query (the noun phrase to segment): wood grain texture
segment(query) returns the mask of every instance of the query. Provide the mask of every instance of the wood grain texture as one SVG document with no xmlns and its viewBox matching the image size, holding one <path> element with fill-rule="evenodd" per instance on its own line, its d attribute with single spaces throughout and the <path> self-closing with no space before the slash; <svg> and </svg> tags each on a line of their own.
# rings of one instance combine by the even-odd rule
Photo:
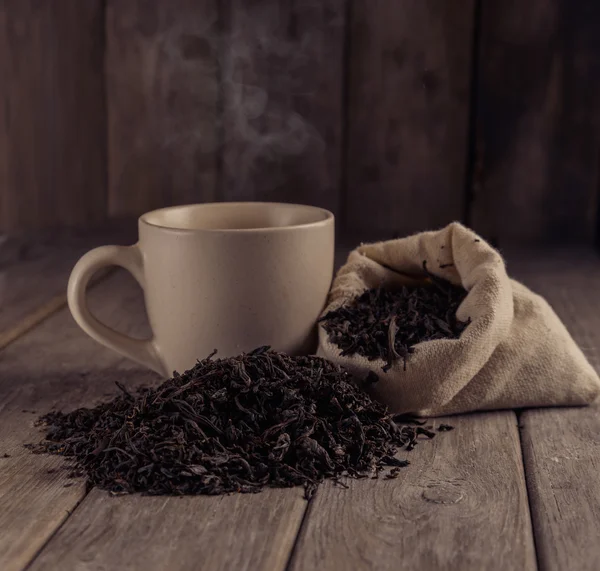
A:
<svg viewBox="0 0 600 571">
<path fill-rule="evenodd" d="M 51 232 L 38 241 L 27 241 L 16 239 L 0 239 L 0 349 L 18 338 L 66 305 L 66 293 L 69 275 L 78 259 L 87 251 L 100 245 L 115 243 L 125 244 L 135 242 L 135 223 L 131 221 L 119 224 L 120 228 L 113 228 L 97 232 L 65 230 Z M 109 274 L 111 270 L 102 270 L 93 277 L 91 287 Z"/>
<path fill-rule="evenodd" d="M 111 215 L 138 215 L 150 209 L 176 204 L 210 201 L 215 200 L 218 136 L 217 117 L 218 95 L 218 17 L 216 0 L 174 0 L 167 2 L 143 0 L 107 0 L 106 12 L 109 185 L 109 210 Z"/>
<path fill-rule="evenodd" d="M 507 267 L 510 274 L 547 299 L 563 322 L 588 359 L 596 369 L 600 371 L 600 317 L 597 310 L 598 306 L 597 292 L 600 291 L 600 257 L 589 248 L 560 248 L 552 250 L 528 249 L 520 249 L 506 251 Z"/>
<path fill-rule="evenodd" d="M 351 31 L 347 178 L 347 219 L 351 230 L 381 237 L 431 229 L 463 217 L 464 199 L 474 6 L 473 0 L 454 0 L 449 2 L 402 0 L 357 0 L 353 3 Z"/>
<path fill-rule="evenodd" d="M 224 132 L 222 198 L 226 200 L 268 200 L 314 204 L 339 212 L 342 147 L 344 45 L 346 0 L 276 0 L 229 0 L 224 3 L 223 90 Z"/>
<path fill-rule="evenodd" d="M 85 253 L 87 247 L 50 248 L 33 246 L 22 250 L 15 259 L 0 264 L 0 350 L 57 311 L 66 306 L 66 291 L 69 275 L 78 258 Z M 98 278 L 105 276 L 104 271 Z"/>
<path fill-rule="evenodd" d="M 600 41 L 595 24 L 600 16 L 600 4 L 593 2 L 571 2 L 567 0 L 535 0 L 526 4 L 516 0 L 492 0 L 482 2 L 481 43 L 478 77 L 478 174 L 473 187 L 472 225 L 487 238 L 496 238 L 502 244 L 513 242 L 592 242 L 596 217 L 600 142 Z"/>
<path fill-rule="evenodd" d="M 600 502 L 600 479 L 600 402 L 584 408 L 528 410 L 521 415 L 523 449 L 540 571 L 560 571 L 564 569 L 594 571 L 600 568 Z M 516 276 L 548 299 L 592 364 L 600 371 L 600 316 L 598 312 L 600 284 L 600 261 L 595 254 L 583 252 L 563 252 L 553 256 L 517 257 L 513 265 Z"/>
<path fill-rule="evenodd" d="M 431 442 L 426 442 L 405 456 L 412 462 L 395 480 L 357 480 L 348 482 L 348 490 L 325 484 L 317 493 L 304 524 L 291 566 L 292 571 L 319 569 L 330 571 L 352 569 L 405 570 L 426 569 L 430 571 L 452 569 L 468 570 L 497 569 L 521 571 L 536 569 L 535 557 L 516 419 L 512 411 L 438 419 L 433 423 L 448 422 L 456 427 L 454 431 L 440 434 Z"/>
<path fill-rule="evenodd" d="M 68 409 L 90 405 L 115 393 L 115 379 L 129 386 L 155 381 L 155 375 L 140 371 L 117 354 L 104 349 L 83 333 L 64 309 L 0 352 L 0 497 L 4 498 L 0 512 L 0 568 L 4 570 L 23 569 L 83 497 L 86 485 L 80 480 L 70 480 L 64 469 L 50 475 L 46 471 L 61 465 L 60 459 L 30 454 L 22 445 L 40 440 L 41 432 L 33 425 L 37 416 L 53 408 Z M 94 288 L 89 295 L 92 311 L 103 321 L 133 335 L 143 336 L 147 331 L 144 321 L 144 312 L 138 287 L 129 276 L 119 273 L 105 283 L 105 287 Z"/>
<path fill-rule="evenodd" d="M 117 380 L 130 387 L 160 382 L 157 377 L 97 344 L 82 332 L 64 309 L 4 349 L 0 355 L 0 496 L 4 501 L 0 516 L 0 568 L 8 571 L 23 569 L 45 544 L 82 498 L 85 491 L 84 481 L 78 479 L 70 480 L 67 472 L 59 471 L 49 476 L 47 470 L 60 464 L 59 459 L 32 455 L 22 445 L 40 440 L 41 432 L 33 425 L 35 418 L 53 408 L 68 410 L 81 406 L 90 406 L 115 394 Z M 50 543 L 48 561 L 43 554 L 40 564 L 44 568 L 54 568 L 55 557 L 70 558 L 74 568 L 98 568 L 98 561 L 105 557 L 108 568 L 139 568 L 135 561 L 145 553 L 145 568 L 165 569 L 162 563 L 178 562 L 197 569 L 199 549 L 210 566 L 206 569 L 284 569 L 306 506 L 298 489 L 251 496 L 224 498 L 205 498 L 194 500 L 160 499 L 158 503 L 138 497 L 116 498 L 94 495 L 80 507 L 97 514 L 88 525 L 98 525 L 86 541 L 98 540 L 97 544 L 83 555 L 74 549 L 59 556 Z M 148 336 L 140 290 L 131 277 L 119 271 L 89 293 L 91 312 L 110 326 L 136 337 Z M 113 526 L 122 514 L 122 526 L 107 535 L 105 525 Z M 137 546 L 124 567 L 125 547 Z M 121 541 L 122 550 L 115 550 L 115 541 Z M 75 534 L 85 532 L 77 523 Z M 84 561 L 96 552 L 97 559 Z M 190 527 L 196 518 L 198 528 Z"/>
<path fill-rule="evenodd" d="M 85 496 L 84 486 L 70 484 L 61 468 L 61 459 L 54 457 L 26 457 L 0 458 L 0 501 L 3 507 L 2 519 L 4 527 L 0 541 L 0 559 L 3 571 L 21 571 L 28 563 L 37 550 L 56 530 L 66 519 L 71 511 Z M 18 530 L 18 534 L 8 530 L 12 528 Z"/>
<path fill-rule="evenodd" d="M 59 568 L 85 570 L 107 569 L 160 571 L 166 569 L 220 571 L 283 571 L 286 567 L 307 504 L 300 489 L 288 490 L 267 490 L 258 495 L 236 495 L 212 497 L 176 498 L 131 496 L 114 498 L 98 490 L 93 490 L 69 520 L 49 543 L 31 567 L 32 571 L 53 570 Z"/>
<path fill-rule="evenodd" d="M 0 230 L 16 237 L 58 225 L 85 226 L 101 222 L 106 216 L 106 153 L 103 57 L 104 18 L 101 0 L 48 2 L 36 0 L 1 0 L 0 5 L 0 152 Z"/>
<path fill-rule="evenodd" d="M 521 416 L 523 448 L 540 571 L 560 571 L 567 569 L 586 571 L 595 571 L 600 568 L 600 546 L 597 541 L 600 534 L 600 482 L 597 477 L 600 470 L 600 406 L 596 404 L 584 410 L 576 409 L 544 409 L 527 411 Z"/>
<path fill-rule="evenodd" d="M 22 414 L 22 409 L 33 410 L 40 414 L 54 407 L 78 407 L 82 402 L 97 399 L 115 392 L 114 380 L 119 380 L 126 384 L 141 382 L 128 376 L 139 377 L 140 371 L 137 365 L 98 344 L 81 331 L 66 308 L 44 322 L 26 335 L 4 349 L 0 354 L 0 404 L 2 412 L 0 423 L 4 422 L 12 412 Z M 149 336 L 141 292 L 136 282 L 122 270 L 118 270 L 114 275 L 88 293 L 90 308 L 93 314 L 106 324 L 135 337 Z M 26 422 L 2 434 L 4 446 L 8 442 L 6 435 L 16 435 L 18 431 L 25 431 L 28 437 L 33 437 L 38 432 L 30 432 Z M 16 448 L 9 452 L 29 454 L 19 448 L 19 442 L 15 441 Z M 140 377 L 145 381 L 157 376 L 151 372 Z"/>
</svg>

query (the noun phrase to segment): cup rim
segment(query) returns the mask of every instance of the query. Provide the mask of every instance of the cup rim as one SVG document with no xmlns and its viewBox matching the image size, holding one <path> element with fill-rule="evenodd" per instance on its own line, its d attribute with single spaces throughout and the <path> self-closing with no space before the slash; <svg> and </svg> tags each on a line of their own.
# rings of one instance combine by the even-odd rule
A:
<svg viewBox="0 0 600 571">
<path fill-rule="evenodd" d="M 242 233 L 265 232 L 277 232 L 308 228 L 322 227 L 331 223 L 335 218 L 334 214 L 330 211 L 320 207 L 307 204 L 261 201 L 236 201 L 234 202 L 218 202 L 194 203 L 170 206 L 152 210 L 141 215 L 138 219 L 138 223 L 153 228 L 180 233 Z M 210 208 L 215 207 L 223 207 L 224 205 L 231 207 L 247 205 L 280 206 L 298 208 L 303 208 L 316 211 L 326 216 L 322 219 L 311 222 L 282 226 L 247 228 L 184 228 L 159 224 L 151 221 L 147 218 L 154 214 L 171 211 L 177 209 L 182 209 L 196 207 Z"/>
</svg>

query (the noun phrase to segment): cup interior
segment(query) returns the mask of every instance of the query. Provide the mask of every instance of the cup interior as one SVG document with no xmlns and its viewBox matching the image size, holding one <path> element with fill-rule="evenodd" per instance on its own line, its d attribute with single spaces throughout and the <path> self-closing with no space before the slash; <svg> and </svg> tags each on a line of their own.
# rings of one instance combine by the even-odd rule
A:
<svg viewBox="0 0 600 571">
<path fill-rule="evenodd" d="M 280 203 L 239 202 L 237 203 L 213 203 L 179 206 L 160 209 L 145 214 L 141 217 L 141 221 L 150 225 L 164 228 L 184 230 L 259 230 L 319 225 L 334 217 L 329 211 L 314 206 Z"/>
</svg>

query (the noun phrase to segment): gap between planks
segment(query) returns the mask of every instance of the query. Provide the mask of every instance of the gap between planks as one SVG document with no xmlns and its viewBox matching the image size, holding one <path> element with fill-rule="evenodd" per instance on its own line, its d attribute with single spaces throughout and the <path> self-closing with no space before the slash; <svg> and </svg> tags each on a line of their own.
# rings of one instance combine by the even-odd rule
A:
<svg viewBox="0 0 600 571">
<path fill-rule="evenodd" d="M 76 236 L 68 234 L 61 239 L 59 235 L 40 237 L 34 242 L 27 242 L 12 240 L 0 244 L 0 351 L 67 305 L 66 291 L 69 276 L 77 260 L 88 250 L 103 243 L 111 243 L 131 240 L 130 232 L 111 228 L 103 231 Z M 93 277 L 89 287 L 93 287 L 111 272 L 108 268 L 98 272 Z"/>
<path fill-rule="evenodd" d="M 163 569 L 193 570 L 202 562 L 202 568 L 212 571 L 233 569 L 274 571 L 323 569 L 327 571 L 354 569 L 466 569 L 497 568 L 534 571 L 536 566 L 516 422 L 512 411 L 439 419 L 433 423 L 452 422 L 457 428 L 453 432 L 441 434 L 432 442 L 424 442 L 408 455 L 413 463 L 395 480 L 350 480 L 346 490 L 325 482 L 319 489 L 311 504 L 304 502 L 301 490 L 268 490 L 253 496 L 162 498 L 127 496 L 116 498 L 94 489 L 51 539 L 30 568 L 37 571 L 55 569 L 57 565 L 84 570 L 107 568 L 158 570 Z"/>
<path fill-rule="evenodd" d="M 67 308 L 63 308 L 3 349 L 0 370 L 0 497 L 3 507 L 0 513 L 0 567 L 4 571 L 21 570 L 28 564 L 85 495 L 85 486 L 82 481 L 67 479 L 67 472 L 58 469 L 62 459 L 30 454 L 22 445 L 40 440 L 41 434 L 33 422 L 37 416 L 55 408 L 66 410 L 79 406 L 89 406 L 113 394 L 114 379 L 129 383 L 151 382 L 156 376 L 144 371 L 129 372 L 133 366 L 118 355 L 99 345 L 81 331 L 70 315 Z M 143 304 L 138 286 L 130 276 L 121 272 L 91 290 L 89 300 L 92 313 L 105 322 L 135 336 L 145 335 Z"/>
<path fill-rule="evenodd" d="M 451 419 L 458 429 L 423 444 L 410 453 L 412 463 L 396 481 L 351 481 L 348 491 L 322 486 L 307 517 L 290 567 L 295 570 L 307 569 L 319 556 L 323 540 L 348 545 L 339 563 L 353 563 L 381 553 L 381 569 L 401 558 L 399 537 L 415 527 L 400 515 L 407 510 L 417 516 L 423 538 L 411 540 L 412 562 L 455 558 L 465 570 L 473 560 L 478 565 L 486 555 L 475 549 L 493 535 L 497 544 L 493 552 L 509 569 L 532 569 L 533 552 L 514 413 L 494 413 Z M 61 476 L 40 495 L 3 494 L 7 508 L 3 516 L 11 519 L 13 560 L 4 563 L 3 569 L 20 570 L 34 558 L 32 569 L 52 569 L 56 562 L 82 569 L 112 568 L 119 558 L 119 568 L 136 569 L 143 563 L 145 569 L 173 568 L 192 569 L 202 560 L 206 569 L 258 569 L 282 571 L 287 567 L 308 504 L 301 497 L 301 490 L 272 490 L 259 495 L 216 498 L 153 499 L 140 497 L 112 498 L 96 489 L 84 498 L 71 516 L 66 518 L 83 496 L 83 482 L 77 481 L 65 491 L 66 476 Z M 140 382 L 140 374 L 133 366 L 83 335 L 64 309 L 5 350 L 9 357 L 1 372 L 17 381 L 16 394 L 3 402 L 9 413 L 0 416 L 0 433 L 16 447 L 35 438 L 36 430 L 23 426 L 21 409 L 24 405 L 41 413 L 54 406 L 65 408 L 92 404 L 110 387 L 106 383 L 116 377 L 130 385 Z M 120 328 L 134 335 L 143 329 L 143 304 L 136 284 L 121 274 L 112 277 L 90 295 L 93 313 L 106 322 L 120 321 Z M 27 456 L 12 477 L 24 476 L 23 489 L 43 489 L 45 458 Z M 31 350 L 42 347 L 55 365 L 31 361 Z M 492 505 L 499 512 L 496 522 L 486 526 L 482 519 Z M 504 465 L 499 484 L 485 479 L 497 465 Z M 443 532 L 456 519 L 461 523 L 455 536 Z M 469 544 L 468 529 L 474 513 L 479 520 Z M 430 533 L 438 535 L 437 547 L 431 545 Z M 495 453 L 492 442 L 505 442 Z M 341 568 L 330 561 L 327 570 Z M 19 377 L 34 378 L 20 385 Z M 474 471 L 470 482 L 464 470 Z M 220 517 L 206 517 L 213 509 Z M 337 546 L 328 555 L 339 554 Z M 347 513 L 359 515 L 348 520 Z M 323 530 L 324 520 L 332 522 Z"/>
<path fill-rule="evenodd" d="M 327 571 L 373 562 L 383 569 L 407 565 L 443 568 L 446 563 L 456 563 L 462 569 L 475 569 L 497 564 L 507 569 L 535 569 L 534 548 L 523 476 L 523 467 L 514 413 L 489 413 L 453 418 L 449 422 L 458 429 L 418 448 L 409 456 L 414 465 L 401 472 L 399 480 L 378 482 L 351 481 L 349 490 L 338 490 L 327 484 L 321 488 L 305 518 L 289 567 L 294 571 L 308 570 L 317 559 Z M 278 535 L 270 536 L 267 547 L 275 545 L 280 538 L 288 555 L 267 550 L 258 524 L 268 516 L 249 510 L 256 520 L 234 517 L 235 528 L 225 516 L 227 538 L 223 550 L 214 541 L 208 545 L 211 569 L 220 569 L 244 553 L 243 561 L 252 561 L 255 569 L 283 569 L 294 546 L 294 525 L 299 526 L 308 504 L 300 502 L 301 509 L 292 507 L 297 500 L 287 491 L 280 491 L 291 503 L 279 507 L 277 512 L 292 513 L 294 517 L 277 526 Z M 74 515 L 102 508 L 119 522 L 119 509 L 136 513 L 130 526 L 121 522 L 119 544 L 127 545 L 137 537 L 141 547 L 167 545 L 169 561 L 198 562 L 198 551 L 190 560 L 179 543 L 178 525 L 189 526 L 199 509 L 182 509 L 188 499 L 179 500 L 158 519 L 141 505 L 128 506 L 95 490 L 80 505 Z M 33 569 L 50 568 L 57 557 L 67 557 L 83 569 L 111 562 L 112 538 L 103 537 L 106 521 L 102 515 L 94 524 L 95 532 L 81 528 L 71 517 L 48 543 L 34 564 Z M 123 301 L 117 303 L 107 295 L 119 289 L 111 279 L 111 287 L 96 289 L 104 304 L 113 306 L 110 312 L 122 314 Z M 89 351 L 71 351 L 70 370 L 85 369 L 90 357 Z M 72 404 L 77 400 L 80 382 L 56 382 Z M 260 496 L 234 498 L 236 502 L 255 502 L 259 513 L 271 505 Z M 19 342 L 22 359 L 28 347 L 24 340 L 35 335 L 34 331 Z M 90 541 L 81 541 L 73 547 L 65 538 L 84 536 Z M 165 526 L 163 522 L 179 518 L 183 523 Z M 558 542 L 565 541 L 563 530 L 556 528 Z M 107 372 L 97 371 L 99 385 Z M 532 411 L 542 416 L 552 411 Z M 144 499 L 132 497 L 127 501 L 136 502 Z M 455 439 L 466 439 L 459 447 Z M 53 340 L 58 346 L 64 339 Z M 545 518 L 553 518 L 551 510 Z M 127 568 L 135 568 L 136 560 Z"/>
<path fill-rule="evenodd" d="M 0 351 L 34 328 L 53 315 L 67 306 L 67 295 L 64 293 L 55 295 L 32 311 L 28 313 L 12 326 L 5 330 L 0 332 Z M 106 278 L 115 270 L 107 269 L 96 274 L 92 279 L 88 287 L 88 291 L 97 285 Z"/>
<path fill-rule="evenodd" d="M 29 455 L 23 448 L 24 443 L 37 441 L 42 436 L 32 425 L 33 418 L 23 411 L 24 406 L 40 415 L 52 408 L 69 409 L 79 406 L 90 406 L 102 396 L 111 396 L 112 379 L 126 383 L 143 381 L 153 374 L 133 369 L 130 380 L 121 377 L 132 364 L 94 342 L 79 329 L 68 313 L 65 297 L 58 295 L 30 314 L 27 306 L 10 313 L 31 326 L 19 326 L 19 335 L 12 333 L 10 346 L 6 345 L 0 365 L 0 455 L 9 452 L 14 458 L 0 459 L 0 496 L 7 499 L 4 512 L 0 516 L 0 520 L 10 524 L 15 533 L 0 539 L 0 566 L 6 571 L 23 569 L 47 543 L 85 496 L 83 482 L 71 483 L 63 473 L 53 475 L 47 470 L 56 470 L 61 459 Z M 145 312 L 139 288 L 124 272 L 120 271 L 90 293 L 89 300 L 93 314 L 102 320 L 134 335 L 143 336 L 150 332 L 145 326 Z M 24 486 L 37 492 L 28 494 L 11 488 L 13 478 L 21 480 Z M 45 274 L 45 267 L 57 268 L 52 260 L 41 268 L 35 265 L 33 275 Z M 29 268 L 28 273 L 16 280 L 9 276 L 12 287 L 33 272 Z M 298 528 L 304 515 L 304 508 L 297 521 Z M 9 297 L 18 301 L 19 297 L 13 292 Z M 258 515 L 264 511 L 261 504 L 257 509 Z M 97 276 L 95 285 L 99 285 L 102 276 Z M 102 393 L 103 385 L 110 392 Z M 41 352 L 43 356 L 31 357 Z M 103 278 L 109 278 L 108 271 Z"/>
<path fill-rule="evenodd" d="M 600 568 L 600 504 L 598 500 L 600 496 L 600 401 L 586 407 L 534 409 L 523 411 L 520 416 L 522 445 L 537 553 L 540 571 L 561 571 L 565 569 L 581 571 L 595 571 Z M 516 277 L 547 299 L 595 369 L 600 371 L 600 316 L 597 311 L 600 288 L 600 261 L 597 254 L 589 250 L 561 250 L 551 255 L 540 253 L 534 255 L 509 257 L 509 267 Z"/>
<path fill-rule="evenodd" d="M 73 514 L 57 532 L 30 567 L 31 571 L 50 570 L 60 568 L 86 570 L 98 569 L 147 570 L 177 569 L 190 571 L 200 568 L 208 570 L 281 571 L 285 568 L 307 506 L 302 489 L 268 489 L 257 495 L 236 494 L 217 497 L 202 496 L 192 497 L 144 497 L 139 495 L 112 497 L 107 493 L 94 488 Z"/>
<path fill-rule="evenodd" d="M 514 412 L 494 412 L 435 419 L 432 424 L 448 423 L 457 427 L 453 431 L 439 434 L 432 442 L 424 442 L 406 456 L 412 464 L 401 471 L 397 480 L 350 480 L 345 490 L 326 482 L 318 491 L 300 533 L 299 540 L 289 567 L 290 571 L 307 571 L 318 568 L 327 571 L 353 569 L 404 570 L 425 569 L 429 571 L 451 569 L 470 570 L 493 569 L 532 571 L 537 569 L 516 419 Z"/>
<path fill-rule="evenodd" d="M 41 439 L 41 434 L 33 425 L 32 408 L 38 416 L 53 408 L 69 410 L 79 406 L 90 406 L 113 394 L 114 379 L 130 387 L 159 382 L 158 378 L 99 345 L 80 331 L 65 308 L 7 347 L 0 365 L 0 452 L 10 451 L 10 458 L 0 458 L 0 528 L 6 530 L 0 537 L 0 567 L 5 571 L 22 571 L 39 555 L 32 568 L 57 568 L 50 564 L 58 546 L 61 566 L 68 568 L 67 558 L 79 568 L 96 568 L 104 558 L 109 568 L 138 569 L 137 555 L 125 565 L 120 561 L 112 566 L 111 552 L 122 558 L 142 552 L 149 556 L 146 568 L 197 568 L 199 557 L 215 569 L 284 570 L 306 508 L 301 490 L 272 490 L 259 495 L 205 498 L 159 499 L 163 508 L 156 513 L 156 499 L 137 496 L 113 498 L 97 490 L 85 497 L 84 481 L 68 479 L 66 472 L 47 472 L 61 465 L 61 459 L 30 454 L 22 445 Z M 136 337 L 148 335 L 140 289 L 130 276 L 120 272 L 92 291 L 89 299 L 92 312 L 102 321 Z M 84 544 L 95 544 L 95 561 L 82 561 L 77 548 L 59 543 L 66 534 L 81 534 L 88 528 L 93 534 Z M 102 542 L 108 538 L 103 524 L 105 516 L 119 523 L 117 538 L 111 538 L 107 549 Z M 81 527 L 78 522 L 87 521 L 88 513 L 100 515 Z M 141 548 L 137 553 L 126 550 L 136 543 Z M 122 548 L 117 555 L 114 544 L 118 539 Z M 219 515 L 206 521 L 212 509 Z"/>
</svg>

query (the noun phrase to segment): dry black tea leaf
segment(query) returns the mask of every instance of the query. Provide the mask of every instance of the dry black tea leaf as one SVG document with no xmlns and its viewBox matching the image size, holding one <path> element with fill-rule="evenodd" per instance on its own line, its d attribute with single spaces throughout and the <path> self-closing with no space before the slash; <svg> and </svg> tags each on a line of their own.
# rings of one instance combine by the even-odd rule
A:
<svg viewBox="0 0 600 571">
<path fill-rule="evenodd" d="M 351 302 L 325 314 L 320 320 L 331 342 L 339 347 L 341 356 L 359 354 L 370 360 L 381 359 L 385 362 L 384 371 L 389 370 L 395 361 L 402 359 L 405 367 L 415 345 L 421 342 L 447 338 L 454 339 L 458 338 L 471 321 L 461 322 L 456 317 L 457 309 L 467 295 L 466 290 L 428 272 L 424 262 L 424 270 L 429 281 L 421 285 L 390 290 L 379 287 L 367 290 Z M 453 264 L 446 264 L 439 267 L 446 267 Z"/>
<path fill-rule="evenodd" d="M 438 427 L 438 432 L 442 432 L 454 430 L 454 427 L 450 425 L 446 424 L 440 424 Z"/>
<path fill-rule="evenodd" d="M 89 483 L 118 494 L 136 492 L 151 494 L 220 494 L 232 492 L 257 492 L 266 486 L 277 487 L 304 486 L 307 499 L 313 494 L 319 482 L 326 478 L 363 477 L 381 471 L 385 466 L 402 467 L 409 463 L 394 456 L 401 448 L 412 449 L 420 437 L 431 438 L 435 435 L 408 416 L 390 416 L 384 407 L 357 388 L 349 374 L 333 363 L 318 357 L 291 357 L 263 347 L 249 353 L 227 359 L 206 358 L 184 374 L 178 374 L 155 389 L 146 389 L 135 396 L 119 383 L 120 394 L 110 401 L 93 408 L 81 408 L 69 413 L 53 412 L 41 418 L 48 427 L 46 439 L 33 450 L 74 458 L 76 473 L 87 475 Z"/>
</svg>

